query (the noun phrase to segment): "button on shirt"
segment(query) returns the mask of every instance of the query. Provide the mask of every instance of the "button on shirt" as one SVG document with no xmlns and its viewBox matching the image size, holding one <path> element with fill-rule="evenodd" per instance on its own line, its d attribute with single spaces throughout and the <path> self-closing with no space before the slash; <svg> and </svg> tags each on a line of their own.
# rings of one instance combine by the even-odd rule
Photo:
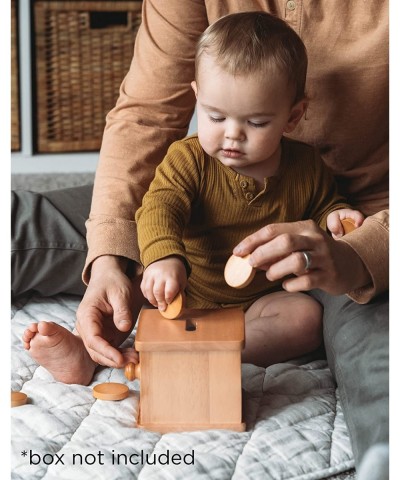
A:
<svg viewBox="0 0 400 480">
<path fill-rule="evenodd" d="M 293 0 L 289 0 L 286 5 L 286 8 L 290 11 L 294 10 L 296 7 L 296 2 Z"/>
</svg>

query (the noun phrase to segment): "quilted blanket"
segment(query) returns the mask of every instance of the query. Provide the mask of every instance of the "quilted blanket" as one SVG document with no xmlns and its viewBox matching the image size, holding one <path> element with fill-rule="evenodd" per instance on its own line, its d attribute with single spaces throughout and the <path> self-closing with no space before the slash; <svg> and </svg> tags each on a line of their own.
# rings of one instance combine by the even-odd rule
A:
<svg viewBox="0 0 400 480">
<path fill-rule="evenodd" d="M 246 431 L 241 433 L 222 430 L 161 434 L 135 428 L 138 411 L 140 385 L 138 381 L 127 382 L 121 370 L 99 367 L 90 386 L 65 385 L 55 381 L 46 370 L 38 365 L 22 347 L 21 338 L 23 331 L 30 322 L 40 320 L 54 320 L 72 331 L 80 298 L 64 295 L 50 298 L 30 297 L 22 300 L 12 306 L 12 389 L 24 391 L 30 399 L 26 405 L 12 408 L 12 478 L 28 480 L 92 479 L 219 479 L 312 480 L 325 478 L 351 469 L 355 465 L 337 390 L 325 360 L 297 361 L 278 364 L 265 369 L 248 364 L 242 366 L 244 420 L 247 426 Z M 91 388 L 98 383 L 110 381 L 128 383 L 130 388 L 130 396 L 124 400 L 114 402 L 94 399 Z"/>
</svg>

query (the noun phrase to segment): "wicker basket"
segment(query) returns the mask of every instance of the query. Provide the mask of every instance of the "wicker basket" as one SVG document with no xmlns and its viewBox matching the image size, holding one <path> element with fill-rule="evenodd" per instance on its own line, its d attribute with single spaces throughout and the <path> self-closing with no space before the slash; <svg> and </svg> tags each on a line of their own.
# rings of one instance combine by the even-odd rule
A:
<svg viewBox="0 0 400 480">
<path fill-rule="evenodd" d="M 132 58 L 134 41 L 141 19 L 141 1 L 53 1 L 35 1 L 34 13 L 35 18 L 36 98 L 37 126 L 35 149 L 39 152 L 59 152 L 99 150 L 105 123 L 105 116 L 115 104 L 121 82 L 128 70 Z"/>
<path fill-rule="evenodd" d="M 11 151 L 20 151 L 20 123 L 19 100 L 19 87 L 18 60 L 17 22 L 16 5 L 16 0 L 11 0 Z"/>
</svg>

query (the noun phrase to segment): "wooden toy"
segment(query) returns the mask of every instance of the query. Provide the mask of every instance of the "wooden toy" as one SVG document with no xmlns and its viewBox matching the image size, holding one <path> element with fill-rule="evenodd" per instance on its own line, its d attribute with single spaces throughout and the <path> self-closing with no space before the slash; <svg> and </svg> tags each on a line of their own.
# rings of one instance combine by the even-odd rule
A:
<svg viewBox="0 0 400 480">
<path fill-rule="evenodd" d="M 225 266 L 224 274 L 225 280 L 227 284 L 235 288 L 243 288 L 250 284 L 255 276 L 256 270 L 250 265 L 248 261 L 250 254 L 243 257 L 232 255 L 228 260 Z"/>
<path fill-rule="evenodd" d="M 130 381 L 134 380 L 135 378 L 140 379 L 140 363 L 136 364 L 136 365 L 132 363 L 128 363 L 125 368 L 124 373 L 126 378 Z"/>
<path fill-rule="evenodd" d="M 23 405 L 27 403 L 27 398 L 28 398 L 26 394 L 22 392 L 16 391 L 11 391 L 11 407 L 15 407 Z"/>
<path fill-rule="evenodd" d="M 213 429 L 229 429 L 242 432 L 246 427 L 241 418 L 241 351 L 244 345 L 244 314 L 240 308 L 209 310 L 186 310 L 184 318 L 177 320 L 165 319 L 157 309 L 143 309 L 139 316 L 135 347 L 140 354 L 140 365 L 128 364 L 125 370 L 128 380 L 140 377 L 140 412 L 137 426 L 162 433 L 178 431 Z"/>
<path fill-rule="evenodd" d="M 184 297 L 183 293 L 178 293 L 176 297 L 174 299 L 167 307 L 165 311 L 160 312 L 163 317 L 169 319 L 173 319 L 178 318 L 181 314 L 184 307 Z"/>
<path fill-rule="evenodd" d="M 126 384 L 115 383 L 109 382 L 111 383 L 104 383 L 96 385 L 93 389 L 93 396 L 98 399 L 105 400 L 113 400 L 111 401 L 121 400 L 127 398 L 129 394 L 129 388 Z"/>
<path fill-rule="evenodd" d="M 341 219 L 342 226 L 344 230 L 344 233 L 345 235 L 356 229 L 355 223 L 353 219 L 347 218 L 342 220 Z"/>
</svg>

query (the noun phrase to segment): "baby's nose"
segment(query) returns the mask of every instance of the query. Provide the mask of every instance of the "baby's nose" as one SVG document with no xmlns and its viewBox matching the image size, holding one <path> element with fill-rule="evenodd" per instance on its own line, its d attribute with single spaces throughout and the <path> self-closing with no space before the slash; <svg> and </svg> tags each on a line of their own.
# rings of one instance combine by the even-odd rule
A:
<svg viewBox="0 0 400 480">
<path fill-rule="evenodd" d="M 236 140 L 241 141 L 245 138 L 245 134 L 243 130 L 240 125 L 234 122 L 230 122 L 226 124 L 225 134 L 225 138 L 232 140 Z"/>
</svg>

